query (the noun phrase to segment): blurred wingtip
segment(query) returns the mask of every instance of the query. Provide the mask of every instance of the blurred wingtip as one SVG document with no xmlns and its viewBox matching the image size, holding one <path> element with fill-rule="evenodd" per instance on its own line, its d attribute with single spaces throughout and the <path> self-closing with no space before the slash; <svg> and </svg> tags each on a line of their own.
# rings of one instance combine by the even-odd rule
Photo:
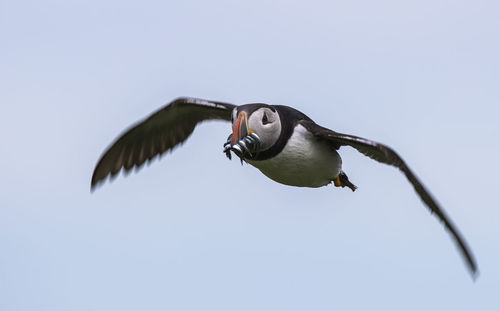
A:
<svg viewBox="0 0 500 311">
<path fill-rule="evenodd" d="M 94 172 L 91 179 L 90 186 L 90 193 L 95 193 L 93 192 L 97 189 L 100 184 L 102 184 L 103 180 L 102 178 L 98 179 L 96 175 L 96 171 L 94 171 Z"/>
<path fill-rule="evenodd" d="M 479 269 L 478 268 L 476 263 L 474 262 L 472 266 L 470 268 L 470 274 L 473 281 L 474 282 L 476 282 L 479 277 L 480 273 Z"/>
<path fill-rule="evenodd" d="M 97 184 L 92 180 L 90 186 L 90 192 L 91 194 L 94 193 L 94 192 L 96 189 Z"/>
<path fill-rule="evenodd" d="M 474 283 L 476 282 L 480 274 L 481 273 L 477 270 L 476 270 L 472 272 L 471 271 L 471 276 Z"/>
</svg>

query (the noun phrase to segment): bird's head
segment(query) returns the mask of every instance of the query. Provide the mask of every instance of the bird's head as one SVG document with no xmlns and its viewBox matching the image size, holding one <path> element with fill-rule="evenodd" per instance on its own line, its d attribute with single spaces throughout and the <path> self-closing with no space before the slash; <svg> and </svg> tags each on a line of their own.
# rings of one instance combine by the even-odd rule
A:
<svg viewBox="0 0 500 311">
<path fill-rule="evenodd" d="M 280 117 L 276 109 L 270 105 L 262 104 L 247 104 L 235 108 L 232 113 L 232 120 L 233 132 L 230 139 L 230 146 L 232 147 L 246 137 L 253 133 L 257 134 L 259 141 L 258 150 L 253 150 L 256 152 L 264 151 L 272 147 L 276 143 L 280 136 L 281 132 L 281 124 Z"/>
</svg>

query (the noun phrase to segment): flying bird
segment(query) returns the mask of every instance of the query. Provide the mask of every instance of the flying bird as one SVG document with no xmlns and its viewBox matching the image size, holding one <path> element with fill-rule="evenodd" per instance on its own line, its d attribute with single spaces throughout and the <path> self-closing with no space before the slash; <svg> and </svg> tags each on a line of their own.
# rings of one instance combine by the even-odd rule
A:
<svg viewBox="0 0 500 311">
<path fill-rule="evenodd" d="M 340 147 L 349 146 L 376 161 L 397 167 L 406 177 L 429 210 L 436 215 L 451 235 L 464 258 L 472 277 L 477 276 L 478 268 L 471 251 L 459 232 L 440 206 L 399 155 L 391 148 L 378 142 L 355 136 L 336 132 L 317 124 L 302 112 L 288 106 L 257 103 L 237 106 L 233 104 L 181 96 L 127 130 L 114 141 L 103 154 L 95 167 L 91 181 L 92 191 L 109 176 L 113 177 L 123 169 L 128 171 L 135 167 L 139 168 L 145 163 L 182 143 L 188 138 L 199 123 L 208 120 L 223 120 L 232 122 L 232 132 L 223 146 L 226 156 L 231 160 L 231 153 L 258 169 L 265 175 L 276 182 L 292 186 L 305 187 L 320 187 L 332 183 L 337 187 L 348 187 L 353 191 L 357 188 L 342 169 L 342 160 L 337 151 Z"/>
</svg>

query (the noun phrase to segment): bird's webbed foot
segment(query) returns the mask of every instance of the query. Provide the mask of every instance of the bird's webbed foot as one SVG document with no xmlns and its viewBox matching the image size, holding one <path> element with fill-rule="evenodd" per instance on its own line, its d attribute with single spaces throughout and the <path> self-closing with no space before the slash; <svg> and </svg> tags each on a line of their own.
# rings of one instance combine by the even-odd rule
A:
<svg viewBox="0 0 500 311">
<path fill-rule="evenodd" d="M 350 182 L 346 174 L 342 171 L 341 171 L 339 175 L 333 180 L 333 182 L 336 187 L 348 187 L 353 191 L 357 190 L 357 186 L 356 186 Z"/>
</svg>

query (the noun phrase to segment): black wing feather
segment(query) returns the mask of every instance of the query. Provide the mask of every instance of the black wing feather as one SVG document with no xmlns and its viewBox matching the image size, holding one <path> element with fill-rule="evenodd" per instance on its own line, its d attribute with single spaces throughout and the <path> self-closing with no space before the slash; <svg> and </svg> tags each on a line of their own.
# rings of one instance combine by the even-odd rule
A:
<svg viewBox="0 0 500 311">
<path fill-rule="evenodd" d="M 103 154 L 94 169 L 91 182 L 91 189 L 93 189 L 109 175 L 114 176 L 123 168 L 127 172 L 134 167 L 139 168 L 146 162 L 184 142 L 191 134 L 198 123 L 207 120 L 223 120 L 230 121 L 232 111 L 236 106 L 231 104 L 192 98 L 182 97 L 173 101 L 144 120 L 136 124 L 119 136 Z"/>
<path fill-rule="evenodd" d="M 403 160 L 394 150 L 387 146 L 370 140 L 355 136 L 335 132 L 329 129 L 322 127 L 311 121 L 304 120 L 299 122 L 316 136 L 322 139 L 328 140 L 337 149 L 341 146 L 350 146 L 367 156 L 377 161 L 397 167 L 402 171 L 413 186 L 417 193 L 433 214 L 437 216 L 451 234 L 467 263 L 469 269 L 473 277 L 477 276 L 478 270 L 476 262 L 470 249 L 464 239 L 446 214 L 429 192 L 410 169 Z"/>
</svg>

